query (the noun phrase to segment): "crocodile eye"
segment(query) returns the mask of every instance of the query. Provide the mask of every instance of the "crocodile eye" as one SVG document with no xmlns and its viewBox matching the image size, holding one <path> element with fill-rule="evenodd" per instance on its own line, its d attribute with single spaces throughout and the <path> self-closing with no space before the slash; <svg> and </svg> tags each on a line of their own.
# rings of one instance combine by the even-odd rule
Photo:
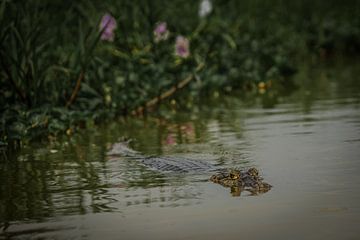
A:
<svg viewBox="0 0 360 240">
<path fill-rule="evenodd" d="M 234 180 L 237 179 L 239 179 L 240 175 L 241 174 L 237 171 L 233 171 L 229 173 L 229 177 Z"/>
<path fill-rule="evenodd" d="M 255 168 L 250 168 L 248 171 L 249 174 L 253 176 L 258 176 L 259 174 L 258 170 Z"/>
</svg>

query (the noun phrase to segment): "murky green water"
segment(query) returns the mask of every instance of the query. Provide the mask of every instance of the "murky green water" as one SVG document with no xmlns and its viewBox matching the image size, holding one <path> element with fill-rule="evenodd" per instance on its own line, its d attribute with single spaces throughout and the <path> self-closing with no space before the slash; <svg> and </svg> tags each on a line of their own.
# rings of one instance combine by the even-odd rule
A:
<svg viewBox="0 0 360 240">
<path fill-rule="evenodd" d="M 297 77 L 302 86 L 290 96 L 281 96 L 274 92 L 268 92 L 257 98 L 244 98 L 238 94 L 214 98 L 206 104 L 193 107 L 191 112 L 168 112 L 160 118 L 149 118 L 145 121 L 133 120 L 114 122 L 103 127 L 78 134 L 69 139 L 47 145 L 27 147 L 20 153 L 0 161 L 0 219 L 3 229 L 0 233 L 0 239 L 236 239 L 360 239 L 360 89 L 359 66 L 342 65 L 338 67 L 325 67 L 304 70 Z M 127 136 L 135 139 L 134 148 L 146 154 L 185 156 L 206 161 L 226 167 L 258 167 L 267 182 L 274 186 L 272 190 L 262 195 L 254 196 L 244 193 L 239 197 L 232 197 L 230 190 L 209 182 L 207 174 L 163 174 L 147 168 L 130 159 L 105 156 L 108 147 L 122 136 Z"/>
</svg>

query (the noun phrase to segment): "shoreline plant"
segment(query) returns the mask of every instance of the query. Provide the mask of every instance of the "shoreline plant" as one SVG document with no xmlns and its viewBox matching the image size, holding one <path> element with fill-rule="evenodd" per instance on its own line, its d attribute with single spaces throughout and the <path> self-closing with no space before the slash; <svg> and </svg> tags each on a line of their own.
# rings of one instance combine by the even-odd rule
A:
<svg viewBox="0 0 360 240">
<path fill-rule="evenodd" d="M 158 0 L 145 2 L 139 0 L 72 2 L 38 0 L 20 1 L 1 0 L 0 8 L 0 146 L 52 137 L 62 134 L 72 135 L 76 130 L 132 113 L 143 114 L 170 98 L 182 102 L 180 93 L 197 96 L 211 92 L 230 92 L 236 89 L 246 92 L 256 88 L 257 95 L 269 88 L 290 88 L 294 86 L 292 79 L 299 63 L 330 59 L 340 53 L 354 59 L 360 51 L 360 5 L 357 0 L 339 4 L 336 0 L 291 2 L 275 0 L 269 1 L 202 0 L 194 2 L 177 0 L 171 1 Z"/>
</svg>

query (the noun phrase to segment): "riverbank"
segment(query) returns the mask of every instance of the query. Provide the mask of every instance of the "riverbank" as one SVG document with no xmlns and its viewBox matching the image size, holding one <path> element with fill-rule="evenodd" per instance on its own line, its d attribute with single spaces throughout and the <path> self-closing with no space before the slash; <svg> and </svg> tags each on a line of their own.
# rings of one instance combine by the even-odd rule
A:
<svg viewBox="0 0 360 240">
<path fill-rule="evenodd" d="M 159 1 L 143 4 L 130 1 L 115 3 L 111 1 L 94 1 L 88 4 L 74 3 L 65 6 L 61 1 L 31 1 L 24 3 L 3 1 L 0 9 L 1 43 L 0 52 L 1 56 L 0 122 L 0 146 L 18 146 L 34 141 L 47 141 L 63 135 L 70 136 L 84 128 L 90 129 L 103 122 L 136 113 L 142 115 L 150 109 L 165 105 L 170 108 L 194 105 L 200 96 L 241 91 L 243 95 L 255 94 L 272 91 L 291 92 L 295 85 L 293 79 L 303 62 L 315 60 L 315 64 L 334 59 L 338 53 L 354 59 L 360 51 L 359 12 L 359 1 L 349 1 L 340 4 L 335 1 L 304 1 L 297 3 L 275 0 L 265 3 L 250 1 L 201 1 L 197 3 L 178 1 L 167 2 Z M 272 103 L 269 97 L 266 106 L 271 107 Z M 203 2 L 211 3 L 205 9 Z"/>
</svg>

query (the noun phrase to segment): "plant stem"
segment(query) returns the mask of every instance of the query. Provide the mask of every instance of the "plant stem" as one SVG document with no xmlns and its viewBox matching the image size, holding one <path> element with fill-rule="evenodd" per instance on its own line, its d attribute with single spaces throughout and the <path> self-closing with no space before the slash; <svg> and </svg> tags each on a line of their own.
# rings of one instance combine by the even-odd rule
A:
<svg viewBox="0 0 360 240">
<path fill-rule="evenodd" d="M 71 96 L 67 102 L 65 106 L 68 107 L 73 103 L 80 89 L 81 85 L 81 83 L 84 77 L 84 73 L 83 70 L 81 71 L 76 83 L 75 88 L 74 88 L 72 93 Z"/>
<path fill-rule="evenodd" d="M 184 79 L 178 83 L 177 83 L 169 89 L 163 93 L 156 97 L 150 100 L 143 106 L 141 106 L 131 112 L 132 115 L 143 115 L 144 111 L 147 110 L 161 101 L 169 97 L 175 93 L 178 90 L 186 86 L 190 81 L 194 79 L 194 73 L 192 74 L 191 74 Z M 195 70 L 195 73 L 196 73 L 203 69 L 204 65 L 202 62 L 201 64 L 199 64 Z"/>
<path fill-rule="evenodd" d="M 26 95 L 17 85 L 12 76 L 10 71 L 5 62 L 1 60 L 1 64 L 4 69 L 7 76 L 7 78 L 17 94 L 21 98 L 23 102 L 29 105 L 29 102 Z"/>
</svg>

